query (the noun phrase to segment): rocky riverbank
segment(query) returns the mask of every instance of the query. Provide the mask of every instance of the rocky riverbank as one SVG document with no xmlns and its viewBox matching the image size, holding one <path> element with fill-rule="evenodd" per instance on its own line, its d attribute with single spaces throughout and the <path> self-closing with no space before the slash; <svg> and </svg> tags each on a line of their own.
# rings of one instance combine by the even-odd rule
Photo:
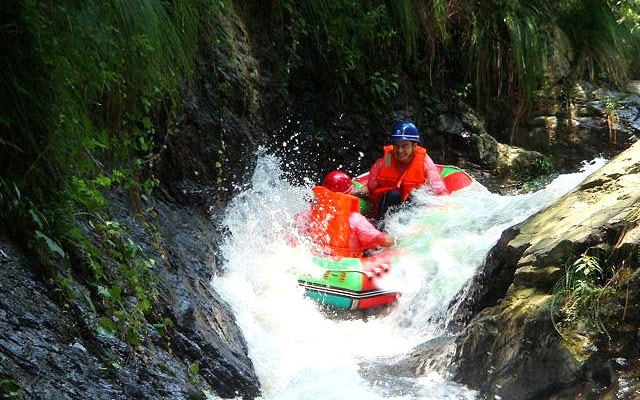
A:
<svg viewBox="0 0 640 400">
<path fill-rule="evenodd" d="M 219 239 L 217 231 L 208 218 L 193 209 L 174 205 L 158 198 L 154 199 L 148 213 L 142 216 L 131 210 L 121 195 L 112 194 L 113 220 L 126 231 L 126 237 L 137 244 L 147 259 L 153 260 L 154 286 L 158 292 L 157 303 L 161 304 L 164 320 L 156 321 L 149 315 L 141 342 L 135 347 L 103 329 L 94 307 L 100 306 L 89 295 L 94 289 L 82 283 L 79 272 L 69 270 L 57 279 L 66 281 L 67 293 L 60 293 L 59 286 L 45 279 L 17 246 L 4 238 L 0 239 L 0 370 L 3 393 L 19 398 L 40 399 L 204 399 L 206 392 L 227 398 L 231 397 L 254 398 L 259 394 L 259 387 L 243 336 L 228 305 L 210 287 L 212 275 L 217 270 L 214 245 Z M 133 298 L 122 299 L 131 308 Z"/>
<path fill-rule="evenodd" d="M 461 331 L 457 339 L 432 341 L 419 348 L 409 360 L 415 372 L 424 373 L 432 369 L 448 370 L 454 379 L 497 399 L 577 399 L 586 397 L 596 399 L 635 399 L 640 391 L 640 381 L 637 377 L 640 349 L 637 344 L 640 324 L 640 207 L 640 143 L 636 143 L 588 178 L 578 187 L 542 211 L 504 232 L 500 240 L 490 252 L 485 263 L 451 306 L 455 318 L 450 328 Z M 603 273 L 590 281 L 586 274 L 580 284 L 599 296 L 591 303 L 572 303 L 588 305 L 588 315 L 566 308 L 568 299 L 588 302 L 590 293 L 569 291 L 581 288 L 562 285 L 570 272 L 576 280 L 580 270 L 571 270 L 571 265 L 580 265 L 581 260 L 594 260 Z M 451 364 L 445 359 L 433 355 L 449 353 L 453 356 Z M 585 259 L 585 253 L 598 255 L 592 259 Z"/>
</svg>

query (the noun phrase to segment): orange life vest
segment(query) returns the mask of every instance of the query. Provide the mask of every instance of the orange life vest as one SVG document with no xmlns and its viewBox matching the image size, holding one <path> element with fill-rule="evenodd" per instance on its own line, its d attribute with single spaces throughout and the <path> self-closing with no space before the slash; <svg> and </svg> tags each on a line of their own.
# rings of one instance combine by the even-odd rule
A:
<svg viewBox="0 0 640 400">
<path fill-rule="evenodd" d="M 377 177 L 378 185 L 372 196 L 375 205 L 377 206 L 382 196 L 387 192 L 393 190 L 400 190 L 403 202 L 407 199 L 412 190 L 422 185 L 426 182 L 426 178 L 424 168 L 424 163 L 427 152 L 425 148 L 417 145 L 414 149 L 414 154 L 411 162 L 402 173 L 399 170 L 398 163 L 392 151 L 394 146 L 389 145 L 384 147 L 384 163 Z"/>
<path fill-rule="evenodd" d="M 331 255 L 342 257 L 361 257 L 364 250 L 360 248 L 356 249 L 350 248 L 350 241 L 353 231 L 348 221 L 349 215 L 353 212 L 359 212 L 359 198 L 354 196 L 342 193 L 334 192 L 322 186 L 317 186 L 313 188 L 314 198 L 312 208 L 309 219 L 309 234 L 312 239 L 320 251 L 327 252 Z"/>
</svg>

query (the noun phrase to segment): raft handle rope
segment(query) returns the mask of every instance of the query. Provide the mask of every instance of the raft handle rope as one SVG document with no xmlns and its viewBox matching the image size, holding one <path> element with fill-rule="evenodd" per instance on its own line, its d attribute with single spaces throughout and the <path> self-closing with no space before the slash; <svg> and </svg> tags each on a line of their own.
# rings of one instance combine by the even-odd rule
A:
<svg viewBox="0 0 640 400">
<path fill-rule="evenodd" d="M 334 269 L 326 269 L 327 272 L 343 272 L 350 273 L 348 272 L 354 273 L 358 273 L 362 274 L 366 276 L 368 280 L 371 280 L 373 278 L 373 274 L 370 272 L 363 271 L 357 270 Z M 380 275 L 378 274 L 377 274 L 378 276 Z"/>
</svg>

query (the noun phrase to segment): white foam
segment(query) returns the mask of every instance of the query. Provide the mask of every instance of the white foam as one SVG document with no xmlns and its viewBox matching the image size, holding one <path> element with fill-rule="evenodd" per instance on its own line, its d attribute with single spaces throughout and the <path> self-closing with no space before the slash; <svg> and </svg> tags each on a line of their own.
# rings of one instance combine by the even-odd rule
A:
<svg viewBox="0 0 640 400">
<path fill-rule="evenodd" d="M 297 275 L 312 268 L 311 257 L 301 237 L 297 248 L 286 245 L 285 236 L 297 236 L 292 226 L 295 213 L 305 210 L 311 197 L 311 181 L 306 179 L 307 186 L 297 187 L 287 183 L 276 157 L 266 154 L 258 154 L 258 163 L 249 188 L 236 197 L 227 208 L 223 223 L 230 233 L 220 249 L 224 259 L 224 274 L 213 279 L 212 285 L 231 306 L 248 343 L 249 353 L 260 381 L 264 399 L 428 399 L 471 399 L 476 394 L 435 374 L 417 378 L 389 375 L 374 369 L 364 377 L 361 370 L 363 363 L 400 358 L 418 344 L 439 334 L 441 329 L 433 317 L 445 313 L 447 305 L 479 266 L 504 229 L 526 218 L 578 184 L 584 177 L 604 163 L 601 159 L 587 166 L 582 173 L 561 176 L 541 191 L 520 196 L 501 196 L 491 193 L 477 184 L 446 197 L 436 198 L 425 191 L 417 193 L 415 204 L 394 215 L 386 224 L 388 231 L 399 238 L 398 248 L 404 251 L 381 286 L 402 289 L 403 294 L 395 308 L 387 316 L 368 320 L 333 320 L 321 313 L 312 301 L 303 297 L 303 290 L 297 287 Z"/>
</svg>

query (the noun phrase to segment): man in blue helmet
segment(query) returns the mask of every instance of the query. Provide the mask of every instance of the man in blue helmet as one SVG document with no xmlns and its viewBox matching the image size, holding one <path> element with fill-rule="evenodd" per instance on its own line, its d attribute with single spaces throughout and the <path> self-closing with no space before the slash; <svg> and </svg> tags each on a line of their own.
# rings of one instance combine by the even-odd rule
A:
<svg viewBox="0 0 640 400">
<path fill-rule="evenodd" d="M 370 197 L 373 201 L 377 214 L 378 219 L 382 218 L 390 207 L 398 205 L 407 200 L 412 190 L 426 184 L 437 195 L 447 194 L 447 190 L 435 164 L 427 154 L 426 149 L 418 145 L 420 138 L 419 130 L 412 121 L 402 120 L 394 125 L 391 137 L 393 144 L 384 148 L 384 156 L 378 159 L 370 169 L 367 185 L 357 189 L 352 194 L 364 197 Z"/>
</svg>

